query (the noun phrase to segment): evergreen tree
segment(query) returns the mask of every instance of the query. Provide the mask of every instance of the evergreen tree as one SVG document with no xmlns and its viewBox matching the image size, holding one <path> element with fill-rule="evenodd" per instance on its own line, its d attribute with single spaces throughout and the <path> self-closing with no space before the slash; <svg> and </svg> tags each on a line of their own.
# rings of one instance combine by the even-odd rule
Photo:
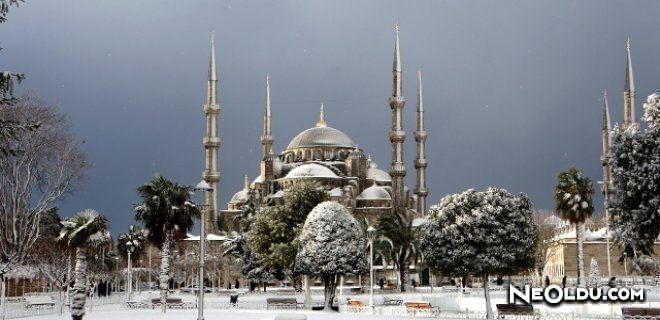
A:
<svg viewBox="0 0 660 320">
<path fill-rule="evenodd" d="M 328 199 L 328 195 L 325 189 L 316 182 L 306 181 L 300 181 L 284 191 L 284 205 L 262 207 L 260 211 L 252 221 L 247 237 L 249 246 L 256 259 L 261 267 L 272 272 L 278 279 L 283 280 L 285 273 L 293 270 L 298 247 L 297 239 L 300 234 L 303 225 L 310 211 L 317 205 Z M 299 290 L 300 281 L 298 277 L 294 277 L 294 283 Z"/>
<path fill-rule="evenodd" d="M 305 221 L 299 240 L 299 247 L 296 258 L 294 273 L 322 277 L 325 288 L 325 307 L 331 310 L 339 276 L 350 274 L 364 274 L 368 271 L 367 258 L 364 251 L 365 243 L 365 237 L 356 220 L 343 205 L 332 201 L 327 201 L 320 204 L 313 209 Z"/>
<path fill-rule="evenodd" d="M 651 256 L 654 252 L 654 244 L 660 233 L 660 93 L 655 93 L 649 96 L 644 106 L 645 113 L 642 119 L 647 123 L 648 129 L 641 131 L 637 125 L 632 126 L 626 131 L 621 130 L 618 126 L 614 129 L 611 149 L 612 155 L 609 159 L 612 170 L 614 186 L 614 192 L 610 205 L 610 219 L 615 241 L 632 260 L 633 269 L 636 273 L 645 270 L 652 272 L 657 267 Z M 624 261 L 622 255 L 619 261 Z"/>
<path fill-rule="evenodd" d="M 442 199 L 440 203 L 430 208 L 430 216 L 424 227 L 425 231 L 421 239 L 421 247 L 426 263 L 432 268 L 443 273 L 463 276 L 476 275 L 482 278 L 488 319 L 492 319 L 488 274 L 511 275 L 534 267 L 534 250 L 537 240 L 537 231 L 533 221 L 530 199 L 524 194 L 515 196 L 502 189 L 490 188 L 483 193 L 471 189 L 459 194 L 448 195 Z"/>
<path fill-rule="evenodd" d="M 576 168 L 571 168 L 566 171 L 558 174 L 554 195 L 555 207 L 556 212 L 564 219 L 575 225 L 577 245 L 578 277 L 578 286 L 585 286 L 585 274 L 583 244 L 584 238 L 584 221 L 591 216 L 594 210 L 592 197 L 594 193 L 593 185 L 590 179 L 582 174 L 582 172 Z"/>
</svg>

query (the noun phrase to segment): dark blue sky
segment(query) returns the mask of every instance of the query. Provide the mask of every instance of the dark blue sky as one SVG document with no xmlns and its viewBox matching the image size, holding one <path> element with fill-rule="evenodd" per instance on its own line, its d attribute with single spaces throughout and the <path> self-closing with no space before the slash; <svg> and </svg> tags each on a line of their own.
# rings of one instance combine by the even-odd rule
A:
<svg viewBox="0 0 660 320">
<path fill-rule="evenodd" d="M 258 173 L 265 73 L 271 73 L 275 150 L 282 150 L 297 133 L 315 124 L 320 102 L 325 101 L 327 123 L 349 135 L 385 169 L 390 161 L 389 125 L 390 119 L 389 97 L 395 20 L 400 19 L 405 95 L 409 101 L 404 111 L 409 186 L 414 186 L 414 116 L 417 68 L 423 68 L 428 131 L 430 204 L 447 194 L 491 185 L 529 194 L 537 208 L 551 208 L 555 174 L 573 165 L 583 169 L 595 181 L 602 179 L 599 159 L 602 90 L 608 88 L 613 121 L 621 120 L 626 37 L 631 36 L 640 116 L 643 99 L 659 85 L 660 47 L 658 21 L 660 2 L 654 1 L 367 1 L 45 1 L 29 0 L 19 8 L 11 8 L 8 22 L 0 26 L 1 68 L 26 72 L 28 77 L 18 90 L 41 95 L 71 117 L 75 133 L 87 142 L 83 145 L 94 163 L 82 190 L 60 204 L 65 217 L 85 208 L 96 208 L 111 218 L 113 234 L 125 231 L 132 222 L 132 204 L 138 201 L 135 189 L 158 172 L 183 183 L 194 184 L 200 179 L 203 166 L 204 103 L 210 32 L 216 31 L 220 86 L 221 182 L 220 201 L 223 205 L 241 186 L 245 172 L 253 179 Z M 602 210 L 602 196 L 596 196 L 597 208 Z"/>
</svg>

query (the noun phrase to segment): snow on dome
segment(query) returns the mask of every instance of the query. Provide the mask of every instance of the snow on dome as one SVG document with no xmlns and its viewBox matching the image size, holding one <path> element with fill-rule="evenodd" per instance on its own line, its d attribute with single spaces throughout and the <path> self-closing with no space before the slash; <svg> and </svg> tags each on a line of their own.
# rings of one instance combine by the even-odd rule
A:
<svg viewBox="0 0 660 320">
<path fill-rule="evenodd" d="M 342 196 L 342 192 L 341 188 L 337 187 L 329 191 L 329 193 L 330 197 L 340 197 Z"/>
<path fill-rule="evenodd" d="M 391 195 L 382 187 L 376 185 L 372 185 L 372 186 L 364 190 L 357 198 L 357 199 L 362 200 L 391 200 Z"/>
<path fill-rule="evenodd" d="M 371 162 L 369 167 L 367 170 L 367 178 L 373 180 L 375 180 L 379 182 L 391 182 L 391 176 L 386 172 L 380 169 L 378 169 L 378 165 L 376 163 L 372 162 Z"/>
<path fill-rule="evenodd" d="M 253 187 L 258 183 L 264 182 L 263 181 L 263 180 L 261 176 L 262 175 L 258 175 L 253 181 L 251 184 L 251 187 Z"/>
<path fill-rule="evenodd" d="M 273 194 L 268 196 L 270 198 L 281 198 L 285 196 L 283 195 L 285 195 L 283 190 L 281 190 L 277 191 L 277 192 Z"/>
<path fill-rule="evenodd" d="M 295 168 L 288 173 L 285 178 L 290 178 L 313 177 L 325 177 L 334 178 L 338 177 L 336 174 L 326 167 L 315 163 L 309 163 L 311 164 L 306 164 Z"/>
<path fill-rule="evenodd" d="M 245 203 L 248 199 L 248 191 L 244 189 L 234 194 L 229 203 L 232 204 L 240 204 Z"/>
<path fill-rule="evenodd" d="M 298 134 L 288 145 L 287 149 L 294 149 L 304 147 L 321 147 L 325 146 L 338 147 L 348 147 L 352 148 L 356 147 L 355 143 L 344 133 L 331 127 L 325 126 L 321 126 L 308 129 Z"/>
</svg>

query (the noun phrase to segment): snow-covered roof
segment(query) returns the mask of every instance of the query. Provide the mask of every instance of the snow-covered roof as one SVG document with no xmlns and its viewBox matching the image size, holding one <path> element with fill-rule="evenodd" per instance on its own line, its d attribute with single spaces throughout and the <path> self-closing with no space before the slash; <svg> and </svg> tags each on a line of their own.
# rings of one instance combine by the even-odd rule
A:
<svg viewBox="0 0 660 320">
<path fill-rule="evenodd" d="M 355 147 L 355 143 L 344 133 L 334 128 L 326 126 L 321 126 L 308 129 L 298 134 L 288 145 L 287 149 L 293 149 L 305 147 L 324 147 L 328 146 L 337 147 Z"/>
<path fill-rule="evenodd" d="M 585 240 L 589 241 L 593 241 L 604 240 L 608 238 L 612 239 L 611 238 L 611 234 L 607 234 L 607 228 L 603 227 L 603 228 L 593 231 L 585 227 L 584 236 Z M 576 231 L 575 227 L 571 227 L 568 231 L 558 235 L 557 237 L 559 240 L 576 239 Z"/>
<path fill-rule="evenodd" d="M 374 184 L 370 187 L 365 189 L 357 198 L 357 199 L 362 200 L 391 200 L 391 195 L 382 187 L 378 186 Z"/>
<path fill-rule="evenodd" d="M 335 173 L 326 167 L 315 163 L 311 163 L 302 165 L 295 168 L 288 173 L 285 178 L 315 177 L 319 177 L 336 178 L 338 177 Z"/>
<path fill-rule="evenodd" d="M 229 240 L 229 238 L 225 236 L 223 236 L 212 234 L 210 234 L 206 236 L 207 241 L 225 241 Z M 197 235 L 187 234 L 187 237 L 182 240 L 187 241 L 199 241 L 201 236 Z"/>
<path fill-rule="evenodd" d="M 273 194 L 268 196 L 268 197 L 273 198 L 280 198 L 284 197 L 284 191 L 282 190 L 277 191 L 275 194 Z"/>
</svg>

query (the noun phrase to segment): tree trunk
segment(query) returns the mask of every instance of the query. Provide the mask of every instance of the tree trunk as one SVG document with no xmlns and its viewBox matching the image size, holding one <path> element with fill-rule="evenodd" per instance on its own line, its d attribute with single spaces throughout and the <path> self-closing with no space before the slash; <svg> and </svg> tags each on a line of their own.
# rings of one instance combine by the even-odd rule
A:
<svg viewBox="0 0 660 320">
<path fill-rule="evenodd" d="M 129 302 L 132 298 L 132 264 L 130 251 L 127 255 L 127 276 L 128 280 L 127 293 L 127 299 Z"/>
<path fill-rule="evenodd" d="M 332 304 L 335 297 L 335 293 L 337 285 L 337 276 L 333 275 L 323 275 L 325 289 L 324 290 L 324 307 L 329 310 L 332 310 Z"/>
<path fill-rule="evenodd" d="M 399 263 L 400 268 L 399 269 L 400 286 L 400 290 L 401 292 L 405 292 L 407 290 L 405 290 L 407 282 L 407 265 L 404 263 Z"/>
<path fill-rule="evenodd" d="M 6 283 L 5 274 L 3 273 L 1 274 L 0 275 L 0 291 L 1 289 L 0 296 L 0 301 L 1 307 L 0 314 L 0 318 L 4 320 L 5 319 L 6 311 Z"/>
<path fill-rule="evenodd" d="M 578 267 L 578 287 L 585 287 L 584 254 L 583 244 L 584 234 L 584 224 L 579 222 L 576 226 L 577 249 Z"/>
<path fill-rule="evenodd" d="M 304 278 L 300 275 L 291 275 L 293 286 L 296 292 L 301 292 L 302 290 L 303 285 L 302 284 L 302 278 Z"/>
<path fill-rule="evenodd" d="M 169 230 L 166 231 L 166 235 L 161 252 L 161 266 L 159 278 L 160 294 L 160 298 L 162 306 L 162 312 L 165 313 L 167 308 L 166 304 L 167 300 L 169 281 L 169 260 L 171 252 L 171 248 L 173 243 L 173 231 Z"/>
<path fill-rule="evenodd" d="M 305 305 L 307 306 L 311 306 L 312 304 L 312 300 L 310 284 L 310 277 L 309 275 L 305 275 L 304 277 L 305 287 Z"/>
<path fill-rule="evenodd" d="M 84 248 L 78 247 L 80 248 L 76 248 L 76 261 L 74 274 L 75 280 L 74 286 L 71 292 L 71 315 L 73 320 L 82 320 L 85 313 L 86 292 L 87 286 L 87 258 Z"/>
<path fill-rule="evenodd" d="M 482 277 L 484 292 L 486 305 L 487 319 L 493 319 L 493 317 L 490 299 L 489 287 L 489 283 L 488 274 L 483 274 Z"/>
</svg>

